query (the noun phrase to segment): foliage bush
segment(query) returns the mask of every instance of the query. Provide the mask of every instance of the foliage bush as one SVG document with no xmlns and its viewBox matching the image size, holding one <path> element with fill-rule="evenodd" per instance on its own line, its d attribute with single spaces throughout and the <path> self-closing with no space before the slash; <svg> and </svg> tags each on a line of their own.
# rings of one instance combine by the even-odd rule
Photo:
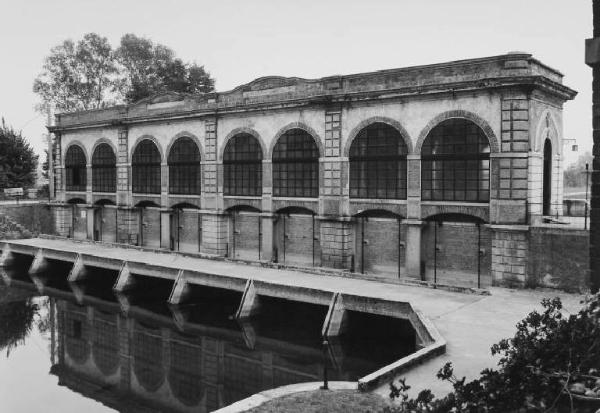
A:
<svg viewBox="0 0 600 413">
<path fill-rule="evenodd" d="M 491 348 L 492 355 L 500 355 L 498 369 L 484 369 L 477 379 L 467 382 L 465 377 L 459 379 L 455 376 L 451 363 L 447 363 L 437 374 L 438 379 L 450 382 L 454 390 L 443 398 L 436 399 L 430 390 L 422 390 L 415 399 L 409 397 L 407 391 L 411 388 L 404 379 L 390 385 L 390 398 L 398 400 L 399 404 L 386 410 L 393 413 L 416 412 L 445 412 L 488 412 L 492 413 L 521 412 L 593 412 L 600 407 L 600 293 L 588 299 L 582 309 L 576 314 L 565 316 L 560 298 L 542 300 L 543 312 L 534 311 L 517 324 L 517 332 L 513 338 L 502 340 Z"/>
</svg>

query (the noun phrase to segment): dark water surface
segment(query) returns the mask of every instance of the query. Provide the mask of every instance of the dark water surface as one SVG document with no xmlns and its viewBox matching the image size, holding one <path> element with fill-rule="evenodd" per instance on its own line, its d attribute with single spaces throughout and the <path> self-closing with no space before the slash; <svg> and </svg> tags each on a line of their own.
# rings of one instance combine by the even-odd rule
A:
<svg viewBox="0 0 600 413">
<path fill-rule="evenodd" d="M 132 295 L 117 297 L 110 291 L 116 275 L 106 271 L 93 282 L 71 285 L 65 281 L 69 268 L 58 265 L 31 280 L 22 269 L 3 269 L 0 285 L 0 412 L 105 412 L 109 411 L 158 412 L 209 412 L 263 390 L 294 383 L 322 380 L 325 367 L 330 380 L 355 380 L 387 364 L 415 351 L 415 335 L 409 323 L 400 320 L 351 312 L 348 317 L 348 333 L 323 347 L 320 332 L 327 307 L 267 298 L 261 300 L 261 314 L 243 323 L 231 318 L 239 302 L 238 293 L 206 288 L 194 288 L 190 304 L 172 308 L 165 303 L 171 286 L 163 281 L 149 282 Z"/>
</svg>

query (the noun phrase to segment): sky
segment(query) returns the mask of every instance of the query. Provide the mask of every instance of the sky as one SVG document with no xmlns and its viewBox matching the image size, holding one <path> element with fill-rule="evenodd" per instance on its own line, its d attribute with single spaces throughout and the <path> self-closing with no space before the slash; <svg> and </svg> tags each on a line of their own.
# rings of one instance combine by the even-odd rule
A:
<svg viewBox="0 0 600 413">
<path fill-rule="evenodd" d="M 577 97 L 564 105 L 564 137 L 576 140 L 580 153 L 570 152 L 570 141 L 565 151 L 567 163 L 575 161 L 579 155 L 591 150 L 591 69 L 584 64 L 584 39 L 591 37 L 592 27 L 591 0 L 304 0 L 300 1 L 270 0 L 172 0 L 118 0 L 0 0 L 3 19 L 0 28 L 0 116 L 29 139 L 38 154 L 45 148 L 46 118 L 34 110 L 38 98 L 32 91 L 32 85 L 52 47 L 67 39 L 79 40 L 85 33 L 95 32 L 107 37 L 115 48 L 123 34 L 132 33 L 171 47 L 182 60 L 204 65 L 215 79 L 217 91 L 225 91 L 262 76 L 275 75 L 314 78 L 337 74 L 347 74 L 503 54 L 512 51 L 525 51 L 564 74 L 563 83 L 578 91 Z"/>
</svg>

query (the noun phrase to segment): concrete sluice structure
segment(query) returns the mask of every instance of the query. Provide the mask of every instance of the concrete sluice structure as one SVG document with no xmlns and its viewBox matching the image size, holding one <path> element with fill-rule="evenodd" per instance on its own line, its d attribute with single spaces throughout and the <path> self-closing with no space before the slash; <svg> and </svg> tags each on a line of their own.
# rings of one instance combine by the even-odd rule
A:
<svg viewBox="0 0 600 413">
<path fill-rule="evenodd" d="M 252 322 L 265 318 L 262 327 L 268 329 L 281 327 L 283 332 L 303 310 L 294 307 L 274 309 L 275 304 L 289 303 L 317 308 L 317 352 L 322 351 L 319 345 L 322 337 L 329 341 L 328 350 L 338 366 L 343 357 L 339 346 L 340 338 L 354 335 L 353 324 L 364 326 L 354 328 L 363 331 L 368 324 L 360 321 L 364 314 L 403 323 L 404 337 L 397 336 L 401 332 L 382 327 L 376 333 L 414 342 L 412 350 L 379 366 L 372 366 L 376 371 L 363 371 L 363 375 L 346 380 L 358 380 L 357 387 L 367 390 L 387 380 L 411 365 L 444 352 L 445 342 L 428 320 L 403 299 L 389 299 L 365 292 L 341 289 L 335 292 L 326 286 L 306 284 L 298 272 L 289 272 L 289 281 L 279 280 L 282 270 L 193 258 L 133 249 L 128 250 L 128 260 L 117 258 L 123 255 L 123 249 L 85 242 L 77 243 L 68 240 L 32 239 L 0 242 L 0 274 L 6 284 L 18 283 L 24 273 L 39 294 L 65 298 L 81 305 L 109 300 L 112 307 L 124 315 L 152 313 L 140 307 L 137 295 L 150 296 L 158 306 L 169 311 L 168 319 L 184 332 L 195 326 L 190 320 L 190 307 L 212 301 L 229 310 L 227 317 L 238 321 L 241 328 L 234 336 L 242 339 L 248 348 L 254 349 L 259 341 Z M 101 299 L 89 297 L 87 293 L 95 282 L 107 284 L 109 293 Z M 270 314 L 277 314 L 287 320 L 269 319 Z M 307 375 L 303 380 L 318 381 L 319 377 Z M 209 313 L 202 322 L 213 324 Z M 164 257 L 173 258 L 172 262 L 164 262 Z M 281 332 L 281 341 L 289 337 Z"/>
</svg>

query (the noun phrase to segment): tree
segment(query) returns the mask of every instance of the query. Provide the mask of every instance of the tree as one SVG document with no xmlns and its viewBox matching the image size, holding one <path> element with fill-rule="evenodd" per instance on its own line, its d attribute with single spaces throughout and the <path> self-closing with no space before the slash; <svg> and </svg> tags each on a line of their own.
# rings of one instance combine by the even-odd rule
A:
<svg viewBox="0 0 600 413">
<path fill-rule="evenodd" d="M 562 304 L 559 298 L 542 301 L 544 312 L 533 311 L 523 320 L 517 324 L 517 332 L 513 338 L 502 340 L 491 348 L 493 355 L 500 355 L 499 368 L 482 370 L 480 377 L 470 382 L 456 377 L 451 364 L 447 363 L 438 373 L 437 378 L 453 383 L 453 391 L 444 398 L 436 399 L 430 390 L 422 390 L 416 399 L 410 399 L 407 394 L 409 387 L 404 380 L 400 380 L 398 385 L 392 383 L 390 397 L 400 399 L 400 405 L 389 410 L 395 412 L 488 412 L 492 413 L 521 412 L 595 411 L 597 407 L 588 410 L 587 398 L 600 401 L 600 294 L 595 294 L 578 313 L 565 317 L 562 311 Z"/>
<path fill-rule="evenodd" d="M 38 157 L 34 153 L 33 148 L 21 134 L 21 132 L 15 132 L 12 127 L 7 126 L 3 117 L 0 129 L 0 188 L 15 187 L 31 187 L 35 182 Z"/>
<path fill-rule="evenodd" d="M 586 171 L 585 167 L 586 163 L 589 164 L 590 172 L 593 158 L 591 152 L 587 152 L 582 155 L 580 155 L 577 161 L 569 166 L 564 172 L 564 185 L 568 187 L 580 187 L 585 186 L 586 182 Z"/>
<path fill-rule="evenodd" d="M 123 67 L 124 80 L 121 84 L 122 93 L 128 102 L 133 102 L 160 92 L 171 91 L 185 93 L 205 93 L 214 91 L 214 81 L 201 65 L 194 64 L 186 64 L 180 59 L 175 57 L 174 51 L 162 44 L 154 44 L 151 40 L 131 34 L 126 34 L 121 39 L 120 47 L 116 51 L 117 60 Z"/>
<path fill-rule="evenodd" d="M 118 98 L 118 74 L 113 51 L 111 46 L 106 38 L 94 33 L 88 33 L 76 44 L 71 40 L 67 40 L 52 49 L 50 54 L 45 60 L 42 73 L 34 80 L 33 91 L 41 97 L 43 104 L 53 104 L 58 111 L 65 112 L 100 108 L 112 103 Z"/>
<path fill-rule="evenodd" d="M 185 93 L 205 93 L 214 91 L 214 81 L 203 67 L 194 63 L 188 64 L 177 58 L 173 50 L 163 45 L 154 43 L 150 40 L 131 34 L 124 35 L 117 50 L 113 50 L 107 39 L 95 33 L 88 33 L 77 43 L 67 40 L 52 49 L 50 54 L 45 60 L 42 73 L 34 80 L 33 90 L 40 96 L 42 103 L 38 109 L 42 110 L 46 104 L 52 104 L 60 113 L 99 108 L 124 101 L 133 102 L 158 93 L 169 91 Z"/>
</svg>

